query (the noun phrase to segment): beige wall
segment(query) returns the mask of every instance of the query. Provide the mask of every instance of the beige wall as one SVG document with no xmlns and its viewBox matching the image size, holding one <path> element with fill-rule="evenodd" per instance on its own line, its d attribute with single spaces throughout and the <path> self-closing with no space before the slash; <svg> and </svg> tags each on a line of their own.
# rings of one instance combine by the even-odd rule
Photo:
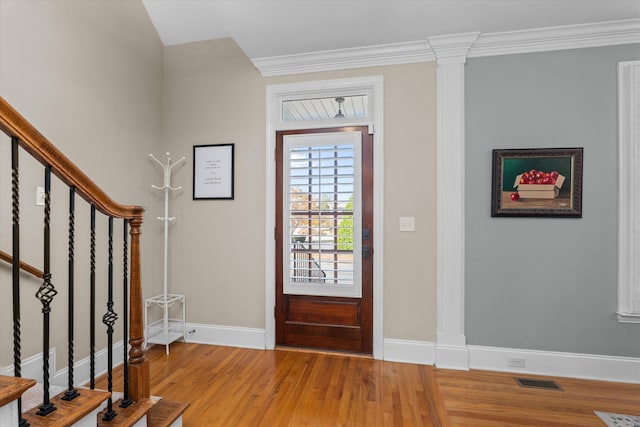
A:
<svg viewBox="0 0 640 427">
<path fill-rule="evenodd" d="M 141 3 L 132 1 L 38 1 L 0 0 L 0 93 L 118 202 L 145 205 L 147 209 L 142 245 L 142 278 L 146 298 L 162 290 L 162 224 L 154 218 L 162 214 L 162 193 L 150 190 L 150 183 L 161 184 L 161 170 L 147 159 L 147 154 L 170 151 L 174 160 L 185 155 L 189 161 L 175 171 L 173 185 L 182 185 L 184 190 L 173 195 L 170 214 L 178 219 L 170 229 L 170 290 L 186 294 L 188 322 L 264 329 L 265 289 L 265 86 L 273 84 L 382 74 L 385 88 L 385 185 L 384 338 L 435 341 L 436 320 L 435 205 L 435 69 L 432 63 L 372 68 L 264 79 L 230 38 L 163 48 Z M 192 201 L 192 145 L 235 142 L 236 148 L 235 201 Z M 41 170 L 21 156 L 21 219 L 27 225 L 22 230 L 23 259 L 41 266 L 41 208 L 33 206 L 33 187 L 41 182 Z M 54 305 L 54 322 L 63 322 L 66 305 L 66 251 L 53 253 L 53 272 L 59 292 Z M 32 299 L 39 282 L 24 277 L 23 329 L 40 331 L 40 303 Z M 52 231 L 56 239 L 66 239 L 66 190 L 54 183 L 54 192 L 63 194 L 53 202 L 61 226 Z M 87 309 L 81 306 L 75 314 L 79 319 L 76 335 L 76 356 L 86 357 Z M 0 341 L 11 342 L 11 307 L 8 298 L 0 299 Z M 0 249 L 9 251 L 11 214 L 8 206 L 0 206 Z M 66 333 L 57 331 L 53 341 L 61 367 L 66 357 Z M 77 301 L 86 298 L 86 267 L 76 267 Z M 398 232 L 399 216 L 415 216 L 415 233 Z M 77 265 L 87 265 L 88 242 L 76 242 Z M 11 349 L 3 345 L 0 351 L 0 367 L 12 363 Z M 76 219 L 77 228 L 88 228 L 87 211 L 83 205 Z M 23 342 L 24 358 L 40 351 L 39 343 Z M 9 177 L 0 177 L 0 197 L 9 198 Z M 7 168 L 8 142 L 3 137 L 0 154 L 3 169 Z M 0 271 L 0 287 L 10 287 L 6 268 Z M 99 221 L 98 237 L 104 241 L 105 223 Z M 106 249 L 99 249 L 98 260 L 106 258 Z M 99 277 L 104 277 L 105 266 L 98 266 Z M 104 308 L 104 297 L 97 305 Z M 63 323 L 55 329 L 64 331 Z"/>
<path fill-rule="evenodd" d="M 189 162 L 175 174 L 174 185 L 183 185 L 184 191 L 173 198 L 171 215 L 178 219 L 171 229 L 170 281 L 172 290 L 185 294 L 187 299 L 188 322 L 218 325 L 264 328 L 265 305 L 264 276 L 265 264 L 264 221 L 265 132 L 264 81 L 245 56 L 231 40 L 225 39 L 165 48 L 163 138 L 165 148 L 177 157 L 186 156 Z M 192 145 L 235 142 L 235 201 L 192 201 Z"/>
<path fill-rule="evenodd" d="M 265 86 L 275 84 L 359 76 L 383 75 L 385 88 L 384 183 L 385 246 L 384 275 L 384 338 L 436 341 L 436 148 L 435 65 L 430 63 L 370 68 L 273 78 L 263 78 L 231 38 L 165 47 L 163 139 L 164 147 L 177 157 L 187 156 L 189 163 L 175 175 L 174 185 L 183 185 L 184 191 L 172 199 L 172 212 L 178 219 L 171 232 L 171 283 L 174 290 L 187 295 L 188 321 L 205 324 L 264 328 L 265 292 L 265 135 L 266 129 Z M 192 145 L 235 142 L 235 201 L 192 201 Z M 415 233 L 399 233 L 399 216 L 415 216 L 416 227 Z"/>
<path fill-rule="evenodd" d="M 161 280 L 161 253 L 158 249 L 161 237 L 150 224 L 154 224 L 159 199 L 150 189 L 150 184 L 159 180 L 147 158 L 150 152 L 158 153 L 161 147 L 162 62 L 163 47 L 140 1 L 41 1 L 0 0 L 0 95 L 16 108 L 115 200 L 121 203 L 148 206 L 142 244 L 142 278 L 144 283 Z M 54 333 L 52 345 L 56 347 L 60 367 L 66 363 L 66 326 L 65 322 L 67 270 L 66 259 L 67 190 L 54 181 L 52 217 L 57 226 L 52 231 L 54 242 L 61 242 L 52 255 L 53 282 L 60 292 L 54 301 L 52 317 Z M 41 185 L 42 169 L 29 162 L 27 156 L 21 156 L 21 182 L 22 258 L 40 267 L 42 258 L 42 207 L 34 207 L 34 185 Z M 85 357 L 88 353 L 88 234 L 81 231 L 88 229 L 89 208 L 83 203 L 77 202 L 76 282 L 78 307 L 77 312 L 76 357 Z M 11 322 L 10 283 L 5 266 L 0 271 L 0 335 L 0 368 L 11 363 Z M 23 331 L 41 330 L 40 303 L 33 298 L 39 282 L 25 277 L 23 282 L 22 307 Z M 104 285 L 106 269 L 106 219 L 98 218 L 98 285 Z M 5 202 L 0 209 L 0 249 L 11 252 L 11 207 Z M 8 141 L 2 137 L 0 160 L 3 172 L 0 180 L 2 200 L 9 200 Z M 23 336 L 23 358 L 41 351 L 41 343 L 28 341 L 26 332 Z M 122 223 L 116 222 L 116 268 L 121 247 Z M 105 295 L 99 295 L 98 313 L 105 311 Z M 98 322 L 99 332 L 106 328 Z M 122 317 L 122 309 L 116 306 L 116 310 Z"/>
</svg>

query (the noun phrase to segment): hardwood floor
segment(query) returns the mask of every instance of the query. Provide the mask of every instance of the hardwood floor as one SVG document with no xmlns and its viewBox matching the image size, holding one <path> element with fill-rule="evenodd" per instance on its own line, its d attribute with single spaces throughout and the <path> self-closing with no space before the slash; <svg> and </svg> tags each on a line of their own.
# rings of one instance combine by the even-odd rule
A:
<svg viewBox="0 0 640 427">
<path fill-rule="evenodd" d="M 169 357 L 165 355 L 164 346 L 154 346 L 146 353 L 151 365 L 151 394 L 178 401 L 187 401 L 192 404 L 183 416 L 184 427 L 219 426 L 486 426 L 604 426 L 593 410 L 640 415 L 640 385 L 530 376 L 525 377 L 553 379 L 562 387 L 562 391 L 521 388 L 514 379 L 514 374 L 479 371 L 456 371 L 437 369 L 430 366 L 378 361 L 364 357 L 282 349 L 267 351 L 182 343 L 173 343 Z M 121 367 L 114 372 L 115 389 L 121 388 L 122 371 Z M 99 387 L 106 387 L 104 379 L 97 383 Z"/>
<path fill-rule="evenodd" d="M 581 427 L 606 425 L 593 412 L 594 410 L 632 415 L 640 415 L 640 385 L 636 385 L 575 379 L 518 375 L 519 377 L 549 379 L 554 380 L 562 389 L 562 391 L 525 388 L 520 387 L 514 379 L 514 374 L 479 371 L 467 372 L 435 369 L 436 376 L 448 417 L 448 426 L 490 426 L 494 427 L 519 426 L 572 426 Z"/>
</svg>

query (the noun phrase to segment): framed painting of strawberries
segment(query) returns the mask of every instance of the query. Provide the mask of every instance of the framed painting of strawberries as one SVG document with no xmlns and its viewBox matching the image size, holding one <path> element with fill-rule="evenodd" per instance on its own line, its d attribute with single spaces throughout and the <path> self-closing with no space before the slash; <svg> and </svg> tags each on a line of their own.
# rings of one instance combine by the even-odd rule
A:
<svg viewBox="0 0 640 427">
<path fill-rule="evenodd" d="M 583 148 L 550 148 L 548 149 L 494 149 L 492 165 L 492 217 L 555 217 L 582 218 L 582 180 Z"/>
</svg>

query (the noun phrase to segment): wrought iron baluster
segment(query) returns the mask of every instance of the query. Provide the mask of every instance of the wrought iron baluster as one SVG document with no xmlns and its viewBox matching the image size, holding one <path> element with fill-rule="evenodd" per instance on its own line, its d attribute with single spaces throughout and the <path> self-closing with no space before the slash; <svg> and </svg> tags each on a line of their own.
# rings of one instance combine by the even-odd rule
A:
<svg viewBox="0 0 640 427">
<path fill-rule="evenodd" d="M 68 387 L 62 399 L 67 401 L 71 401 L 80 395 L 78 391 L 74 388 L 74 272 L 75 214 L 75 187 L 71 185 L 69 196 L 69 225 L 68 270 L 68 361 Z"/>
<path fill-rule="evenodd" d="M 90 226 L 90 389 L 95 389 L 95 346 L 96 318 L 96 290 L 95 267 L 95 247 L 96 207 L 92 203 L 91 207 Z"/>
<path fill-rule="evenodd" d="M 126 408 L 132 404 L 133 400 L 129 397 L 128 370 L 128 320 L 128 248 L 128 220 L 124 218 L 123 225 L 123 347 L 124 351 L 123 358 L 123 381 L 124 395 L 119 407 Z"/>
<path fill-rule="evenodd" d="M 113 310 L 113 224 L 113 217 L 110 216 L 108 230 L 108 292 L 107 311 L 103 317 L 103 322 L 107 327 L 107 336 L 108 342 L 107 346 L 108 358 L 107 374 L 108 386 L 108 391 L 112 392 L 113 387 L 112 380 L 113 356 L 113 326 L 117 319 L 117 315 Z M 107 410 L 103 417 L 103 420 L 110 421 L 115 418 L 117 414 L 113 409 L 113 403 L 111 395 L 107 402 Z"/>
<path fill-rule="evenodd" d="M 18 138 L 12 136 L 12 154 L 11 158 L 12 166 L 12 252 L 13 256 L 12 267 L 12 289 L 13 311 L 13 340 L 14 362 L 14 376 L 21 377 L 21 332 L 20 289 L 20 230 L 19 207 L 19 143 Z M 30 425 L 22 416 L 22 397 L 17 400 L 18 418 L 19 427 L 26 427 Z"/>
<path fill-rule="evenodd" d="M 51 304 L 57 292 L 51 280 L 50 259 L 50 224 L 51 196 L 50 192 L 51 188 L 51 166 L 45 166 L 45 195 L 44 218 L 44 252 L 43 263 L 44 269 L 43 282 L 35 296 L 42 302 L 43 323 L 43 402 L 36 414 L 44 417 L 57 409 L 55 405 L 50 402 L 49 387 L 49 351 L 50 329 L 50 320 Z"/>
</svg>

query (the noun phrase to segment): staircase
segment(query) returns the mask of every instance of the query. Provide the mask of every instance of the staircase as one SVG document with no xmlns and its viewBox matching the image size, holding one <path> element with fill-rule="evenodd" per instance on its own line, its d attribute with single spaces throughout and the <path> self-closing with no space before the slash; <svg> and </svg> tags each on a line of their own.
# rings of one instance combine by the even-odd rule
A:
<svg viewBox="0 0 640 427">
<path fill-rule="evenodd" d="M 189 405 L 185 403 L 169 401 L 157 398 L 142 399 L 125 408 L 120 407 L 121 400 L 117 400 L 114 405 L 115 417 L 108 421 L 104 419 L 107 412 L 106 404 L 111 393 L 99 390 L 80 389 L 78 398 L 71 403 L 63 400 L 64 392 L 51 399 L 51 403 L 57 407 L 56 411 L 45 417 L 37 415 L 38 407 L 31 408 L 22 414 L 21 418 L 23 422 L 18 421 L 18 400 L 31 387 L 37 385 L 34 380 L 15 377 L 0 376 L 0 427 L 16 426 L 28 424 L 32 426 L 81 427 L 97 426 L 104 427 L 142 427 L 146 426 L 155 427 L 182 427 L 182 415 Z"/>
<path fill-rule="evenodd" d="M 0 261 L 10 266 L 11 290 L 1 289 L 4 301 L 12 300 L 13 336 L 13 366 L 7 369 L 8 375 L 0 375 L 0 427 L 55 426 L 182 426 L 181 416 L 189 404 L 167 401 L 150 395 L 149 362 L 145 360 L 140 272 L 140 237 L 144 211 L 143 207 L 118 204 L 110 198 L 22 116 L 0 97 L 0 130 L 9 137 L 11 145 L 10 168 L 0 162 L 0 174 L 6 173 L 11 176 L 11 199 L 12 215 L 12 228 L 1 235 L 11 237 L 11 253 L 0 252 Z M 20 222 L 20 174 L 38 175 L 38 162 L 44 174 L 44 205 L 42 221 L 37 224 Z M 22 260 L 20 232 L 26 230 L 31 241 L 34 229 L 42 228 L 42 270 Z M 31 379 L 23 377 L 22 347 L 24 342 L 43 344 L 36 363 L 41 369 Z M 52 367 L 50 359 L 55 352 L 52 340 L 59 343 L 61 331 L 66 331 L 67 366 L 61 371 L 67 386 L 60 386 L 60 375 L 54 374 L 56 384 L 52 384 L 51 375 L 56 368 L 55 356 Z M 90 248 L 87 261 L 91 277 L 81 277 L 76 285 L 76 244 L 81 238 Z M 30 318 L 40 317 L 43 328 L 36 333 L 22 330 L 22 311 L 26 306 Z M 77 348 L 76 313 L 89 326 L 90 338 Z M 59 230 L 61 226 L 52 220 L 61 217 L 67 217 L 69 222 L 61 225 L 68 230 L 68 241 L 52 238 L 52 229 Z M 122 360 L 124 381 L 116 386 L 112 380 L 113 368 Z M 107 391 L 95 388 L 96 370 L 107 373 Z M 90 230 L 81 230 L 75 225 L 76 215 L 90 216 Z M 68 252 L 65 274 L 61 275 L 61 262 L 55 255 Z M 20 168 L 19 161 L 27 155 L 32 158 L 27 168 Z M 52 214 L 52 209 L 67 205 L 67 212 Z M 99 240 L 107 240 L 107 247 L 100 251 L 96 247 Z M 101 311 L 99 301 L 106 295 L 106 311 Z M 59 193 L 60 183 L 68 189 L 68 197 Z M 76 353 L 90 354 L 81 361 L 74 360 Z M 122 334 L 122 341 L 114 345 L 116 330 Z M 123 244 L 120 251 L 114 251 L 116 239 Z M 0 342 L 1 348 L 12 348 L 9 342 Z M 122 233 L 119 239 L 114 233 L 119 227 L 120 222 Z M 51 204 L 54 197 L 62 199 L 63 203 Z M 76 301 L 76 297 L 89 295 L 88 300 Z M 83 380 L 76 376 L 76 370 L 82 370 Z M 100 235 L 108 223 L 108 235 Z M 108 252 L 107 260 L 100 259 L 103 252 Z M 114 252 L 122 253 L 122 258 L 117 260 Z M 107 346 L 96 351 L 96 345 L 103 346 L 105 341 Z M 33 282 L 41 283 L 37 289 Z"/>
</svg>

